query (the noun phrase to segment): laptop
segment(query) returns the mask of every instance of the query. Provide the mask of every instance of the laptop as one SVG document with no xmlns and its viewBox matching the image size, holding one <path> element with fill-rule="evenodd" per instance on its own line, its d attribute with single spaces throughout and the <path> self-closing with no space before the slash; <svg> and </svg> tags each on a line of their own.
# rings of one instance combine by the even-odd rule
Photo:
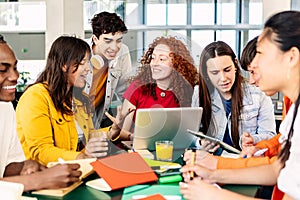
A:
<svg viewBox="0 0 300 200">
<path fill-rule="evenodd" d="M 203 110 L 203 108 L 199 107 L 183 107 L 179 108 L 160 108 L 138 109 L 136 113 L 135 125 L 134 132 L 133 145 L 132 145 L 135 150 L 146 149 L 150 151 L 155 151 L 155 141 L 162 140 L 173 140 L 173 149 L 184 149 L 189 147 L 195 143 L 196 138 L 197 137 L 187 132 L 187 129 L 198 131 L 200 126 Z"/>
</svg>

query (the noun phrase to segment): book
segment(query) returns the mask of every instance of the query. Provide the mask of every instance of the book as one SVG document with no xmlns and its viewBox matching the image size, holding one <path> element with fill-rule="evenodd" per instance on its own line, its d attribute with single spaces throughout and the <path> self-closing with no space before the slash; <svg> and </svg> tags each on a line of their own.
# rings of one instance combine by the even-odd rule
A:
<svg viewBox="0 0 300 200">
<path fill-rule="evenodd" d="M 63 161 L 63 163 L 67 163 L 71 164 L 78 163 L 80 166 L 79 170 L 82 171 L 82 174 L 79 179 L 80 179 L 80 181 L 76 182 L 69 186 L 64 188 L 54 189 L 44 189 L 40 190 L 32 191 L 32 194 L 45 195 L 49 196 L 62 197 L 64 196 L 76 188 L 83 183 L 82 179 L 86 178 L 88 176 L 94 172 L 92 165 L 90 163 L 95 161 L 97 159 L 95 158 L 92 158 L 88 159 L 83 159 L 73 160 Z M 49 163 L 48 163 L 47 167 L 52 167 L 58 164 L 62 164 L 62 162 L 51 162 Z"/>
<path fill-rule="evenodd" d="M 221 140 L 218 139 L 204 134 L 202 132 L 198 132 L 187 129 L 188 132 L 201 138 L 206 139 L 212 142 L 216 142 L 215 143 L 220 145 L 220 146 L 228 151 L 238 154 L 242 153 L 241 152 L 241 151 L 229 145 Z"/>
<path fill-rule="evenodd" d="M 134 185 L 149 182 L 153 182 L 158 180 L 158 178 L 154 171 L 151 168 L 139 154 L 135 152 L 127 153 L 114 155 L 109 157 L 101 158 L 91 163 L 91 164 L 96 172 L 109 186 L 113 190 L 123 188 Z"/>
</svg>

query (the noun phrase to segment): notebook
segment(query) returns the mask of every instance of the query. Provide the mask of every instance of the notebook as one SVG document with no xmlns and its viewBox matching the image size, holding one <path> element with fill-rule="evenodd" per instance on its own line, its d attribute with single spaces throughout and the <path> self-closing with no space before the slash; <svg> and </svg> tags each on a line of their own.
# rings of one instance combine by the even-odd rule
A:
<svg viewBox="0 0 300 200">
<path fill-rule="evenodd" d="M 79 172 L 80 170 L 82 173 L 82 174 L 79 179 L 81 180 L 77 182 L 76 182 L 69 186 L 64 188 L 52 189 L 45 189 L 34 191 L 32 191 L 32 194 L 42 195 L 58 197 L 62 197 L 66 195 L 73 190 L 83 183 L 82 179 L 83 179 L 90 175 L 94 172 L 92 165 L 90 163 L 94 162 L 97 159 L 95 158 L 91 158 L 87 159 L 83 159 L 73 160 L 64 161 L 62 162 L 71 164 L 76 163 L 80 164 Z M 54 167 L 52 166 L 62 163 L 60 162 L 51 162 L 49 163 L 48 163 L 47 167 Z"/>
<path fill-rule="evenodd" d="M 173 140 L 173 149 L 184 149 L 194 144 L 196 137 L 193 135 L 188 133 L 187 129 L 198 131 L 200 126 L 202 116 L 203 108 L 199 107 L 184 107 L 180 108 L 160 108 L 138 109 L 136 114 L 133 143 L 133 147 L 135 150 L 142 149 L 147 149 L 150 151 L 155 151 L 155 141 L 162 140 Z"/>
<path fill-rule="evenodd" d="M 152 169 L 138 153 L 134 152 L 132 153 L 128 153 L 120 154 L 98 159 L 98 160 L 91 163 L 94 169 L 97 173 L 107 184 L 107 191 L 112 190 L 123 188 L 134 185 L 139 184 L 150 182 L 155 182 L 159 179 Z M 93 185 L 87 183 L 88 186 L 93 187 Z M 100 179 L 96 181 L 101 181 Z"/>
</svg>

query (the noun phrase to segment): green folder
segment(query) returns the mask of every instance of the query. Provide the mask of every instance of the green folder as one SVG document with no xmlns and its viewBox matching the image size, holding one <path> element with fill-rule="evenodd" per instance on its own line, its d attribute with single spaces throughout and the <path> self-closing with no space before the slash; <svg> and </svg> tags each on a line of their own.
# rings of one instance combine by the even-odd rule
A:
<svg viewBox="0 0 300 200">
<path fill-rule="evenodd" d="M 156 185 L 137 185 L 125 188 L 122 196 L 122 200 L 130 200 L 135 196 L 139 196 L 143 195 L 147 196 L 149 195 L 158 194 L 158 193 L 164 196 L 168 195 L 177 196 L 183 199 L 183 198 L 180 192 L 179 185 L 177 182 L 176 184 Z"/>
</svg>

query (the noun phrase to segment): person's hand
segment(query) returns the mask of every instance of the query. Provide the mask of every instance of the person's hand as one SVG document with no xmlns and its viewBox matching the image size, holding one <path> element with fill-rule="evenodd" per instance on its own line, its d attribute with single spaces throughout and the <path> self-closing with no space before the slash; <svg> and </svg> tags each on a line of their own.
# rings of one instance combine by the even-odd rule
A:
<svg viewBox="0 0 300 200">
<path fill-rule="evenodd" d="M 205 167 L 209 169 L 216 169 L 217 167 L 218 160 L 215 156 L 211 154 L 206 151 L 201 150 L 197 150 L 196 153 L 195 164 Z M 187 150 L 184 154 L 183 160 L 185 161 L 188 166 L 191 162 L 190 157 L 191 159 L 191 156 L 192 150 Z"/>
<path fill-rule="evenodd" d="M 212 153 L 216 151 L 220 146 L 220 145 L 214 142 L 210 141 L 206 139 L 200 139 L 200 142 L 199 140 L 201 147 L 202 145 L 202 150 L 208 151 L 208 152 Z"/>
<path fill-rule="evenodd" d="M 20 175 L 26 175 L 34 173 L 38 171 L 40 171 L 46 168 L 46 167 L 40 164 L 36 161 L 32 160 L 28 160 L 24 161 L 24 164 L 21 170 Z"/>
<path fill-rule="evenodd" d="M 78 170 L 81 166 L 78 164 L 59 164 L 49 168 L 48 168 L 34 174 L 34 178 L 38 180 L 36 180 L 37 185 L 38 185 L 36 189 L 50 189 L 63 188 L 68 186 L 74 183 L 75 182 L 79 181 L 79 177 L 81 176 L 82 172 Z"/>
<path fill-rule="evenodd" d="M 213 177 L 214 170 L 211 170 L 201 166 L 197 165 L 192 165 L 194 166 L 189 165 L 185 165 L 179 170 L 182 172 L 182 176 L 183 176 L 185 182 L 189 182 L 191 177 L 190 176 L 190 172 L 193 171 L 195 175 L 195 177 L 200 178 L 205 181 L 209 183 L 216 183 L 216 181 Z"/>
<path fill-rule="evenodd" d="M 108 142 L 106 138 L 102 137 L 94 137 L 89 139 L 87 144 L 85 147 L 84 152 L 85 156 L 89 158 L 94 158 L 92 157 L 98 158 L 102 157 L 107 156 L 109 148 L 108 146 Z"/>
<path fill-rule="evenodd" d="M 247 132 L 243 132 L 241 139 L 242 143 L 242 149 L 248 147 L 254 146 L 254 140 L 250 133 Z"/>
<path fill-rule="evenodd" d="M 180 182 L 180 191 L 185 199 L 188 200 L 200 200 L 198 199 L 204 200 L 219 199 L 223 199 L 221 194 L 220 193 L 220 187 L 214 184 L 210 184 L 206 183 L 199 178 L 196 178 L 194 179 L 188 183 L 186 183 Z"/>
<path fill-rule="evenodd" d="M 105 114 L 113 123 L 108 133 L 109 137 L 112 141 L 116 138 L 119 138 L 120 135 L 128 136 L 126 137 L 128 138 L 124 137 L 128 140 L 132 140 L 133 136 L 129 131 L 122 129 L 124 122 L 125 118 L 132 112 L 136 110 L 134 109 L 129 109 L 124 113 L 122 113 L 122 106 L 118 106 L 117 108 L 117 112 L 116 119 L 107 112 L 105 112 Z"/>
<path fill-rule="evenodd" d="M 240 153 L 240 157 L 252 157 L 256 151 L 260 150 L 260 148 L 255 147 L 254 144 L 254 140 L 252 136 L 248 133 L 247 132 L 243 132 L 241 139 L 242 143 L 242 152 Z"/>
<path fill-rule="evenodd" d="M 254 156 L 254 155 L 257 151 L 261 150 L 261 149 L 255 146 L 251 146 L 243 148 L 240 154 L 240 157 L 245 158 L 249 158 L 253 156 Z"/>
</svg>

